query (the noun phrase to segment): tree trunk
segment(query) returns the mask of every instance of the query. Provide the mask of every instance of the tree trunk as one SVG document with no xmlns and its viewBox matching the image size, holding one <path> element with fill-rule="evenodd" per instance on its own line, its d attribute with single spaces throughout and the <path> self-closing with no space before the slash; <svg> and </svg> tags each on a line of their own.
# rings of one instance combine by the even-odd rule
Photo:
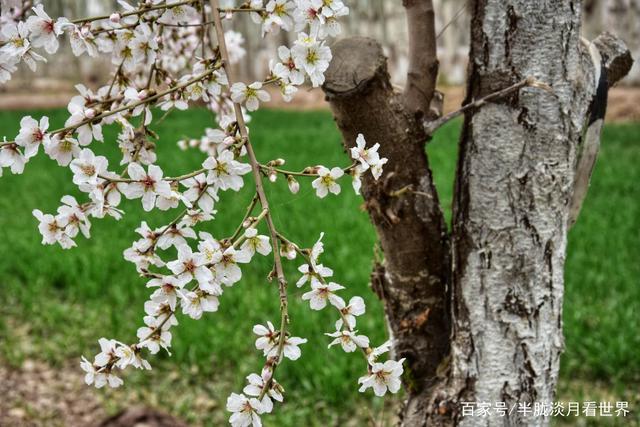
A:
<svg viewBox="0 0 640 427">
<path fill-rule="evenodd" d="M 448 351 L 449 325 L 446 292 L 449 275 L 449 255 L 447 231 L 424 148 L 425 133 L 421 124 L 404 108 L 404 97 L 393 91 L 380 45 L 370 38 L 350 38 L 337 43 L 332 49 L 334 58 L 326 75 L 325 92 L 331 104 L 337 124 L 344 137 L 345 148 L 353 148 L 358 133 L 362 133 L 370 144 L 379 142 L 381 155 L 388 158 L 384 177 L 375 182 L 368 174 L 363 177 L 362 193 L 371 219 L 377 230 L 385 257 L 384 264 L 377 264 L 372 276 L 373 288 L 383 301 L 398 357 L 406 357 L 412 379 L 408 384 L 413 393 L 419 393 L 433 383 L 438 365 Z"/>
<path fill-rule="evenodd" d="M 452 232 L 448 237 L 424 148 L 426 137 L 421 120 L 426 100 L 393 92 L 380 46 L 371 39 L 357 38 L 337 42 L 324 89 L 348 149 L 360 131 L 370 143 L 380 142 L 380 153 L 390 159 L 380 182 L 364 179 L 363 194 L 371 218 L 376 227 L 386 259 L 373 270 L 372 285 L 383 302 L 398 357 L 407 357 L 407 374 L 404 379 L 407 398 L 401 422 L 403 426 L 548 425 L 549 413 L 532 416 L 553 402 L 563 344 L 562 327 L 563 273 L 570 211 L 576 178 L 581 139 L 591 111 L 603 112 L 596 95 L 596 68 L 588 49 L 580 39 L 580 5 L 573 1 L 535 2 L 528 0 L 476 0 L 472 5 L 471 47 L 466 104 L 531 77 L 551 87 L 551 92 L 537 87 L 523 87 L 502 99 L 486 103 L 466 113 L 460 143 Z M 603 57 L 604 82 L 614 83 L 627 73 L 632 62 L 624 43 L 607 34 L 594 43 Z M 492 404 L 491 417 L 462 416 L 465 402 Z M 494 409 L 503 401 L 506 408 L 504 415 Z M 414 6 L 423 0 L 405 2 Z"/>
</svg>

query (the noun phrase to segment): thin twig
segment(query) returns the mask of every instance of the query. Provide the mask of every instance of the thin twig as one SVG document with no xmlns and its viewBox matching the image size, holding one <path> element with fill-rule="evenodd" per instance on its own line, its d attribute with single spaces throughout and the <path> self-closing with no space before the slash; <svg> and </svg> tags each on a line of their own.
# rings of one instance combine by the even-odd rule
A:
<svg viewBox="0 0 640 427">
<path fill-rule="evenodd" d="M 279 291 L 281 316 L 280 331 L 276 363 L 272 368 L 270 379 L 263 389 L 261 399 L 270 387 L 276 367 L 281 360 L 286 339 L 286 330 L 289 319 L 288 314 L 287 284 L 278 247 L 278 238 L 263 185 L 259 162 L 257 160 L 250 140 L 240 104 L 234 102 L 233 105 L 239 132 L 245 144 L 255 181 L 256 190 L 261 206 L 266 212 L 266 220 L 273 248 L 274 261 Z M 218 46 L 227 77 L 230 88 L 234 82 L 231 68 L 229 64 L 229 58 L 219 8 L 219 0 L 210 0 L 212 14 L 218 41 Z"/>
<path fill-rule="evenodd" d="M 432 121 L 426 121 L 424 124 L 424 128 L 427 135 L 431 136 L 442 126 L 453 119 L 472 109 L 477 109 L 489 102 L 500 99 L 524 87 L 536 87 L 551 92 L 553 92 L 551 88 L 546 84 L 537 80 L 531 76 L 513 85 L 488 95 L 463 106 L 459 109 Z"/>
</svg>

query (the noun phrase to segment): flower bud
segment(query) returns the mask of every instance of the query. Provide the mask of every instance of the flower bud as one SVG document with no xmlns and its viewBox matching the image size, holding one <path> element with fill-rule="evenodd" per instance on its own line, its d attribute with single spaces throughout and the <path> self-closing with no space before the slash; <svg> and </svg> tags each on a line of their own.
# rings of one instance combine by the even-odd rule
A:
<svg viewBox="0 0 640 427">
<path fill-rule="evenodd" d="M 268 177 L 269 181 L 273 183 L 276 182 L 277 178 L 277 172 L 273 170 L 271 170 L 268 175 Z"/>
<path fill-rule="evenodd" d="M 289 175 L 288 174 L 287 178 L 289 190 L 294 194 L 298 194 L 300 187 L 299 183 L 293 176 Z"/>
<path fill-rule="evenodd" d="M 88 108 L 90 109 L 85 110 L 85 116 L 90 119 L 95 117 L 96 115 L 96 111 L 92 108 Z"/>
<path fill-rule="evenodd" d="M 115 12 L 116 13 L 112 13 L 109 18 L 112 23 L 119 23 L 121 19 L 121 15 L 119 13 Z"/>
</svg>

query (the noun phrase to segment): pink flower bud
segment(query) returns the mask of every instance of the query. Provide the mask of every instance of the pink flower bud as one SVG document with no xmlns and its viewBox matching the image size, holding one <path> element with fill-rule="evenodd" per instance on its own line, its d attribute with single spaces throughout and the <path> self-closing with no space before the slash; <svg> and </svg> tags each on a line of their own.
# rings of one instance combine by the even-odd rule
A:
<svg viewBox="0 0 640 427">
<path fill-rule="evenodd" d="M 92 108 L 88 108 L 90 109 L 85 110 L 85 116 L 88 118 L 94 118 L 96 115 L 96 111 Z"/>
<path fill-rule="evenodd" d="M 298 193 L 300 188 L 299 183 L 293 176 L 289 175 L 287 178 L 289 190 L 294 194 Z"/>
<path fill-rule="evenodd" d="M 112 13 L 109 18 L 112 23 L 119 23 L 121 19 L 121 15 L 119 13 L 115 12 L 116 13 Z"/>
</svg>

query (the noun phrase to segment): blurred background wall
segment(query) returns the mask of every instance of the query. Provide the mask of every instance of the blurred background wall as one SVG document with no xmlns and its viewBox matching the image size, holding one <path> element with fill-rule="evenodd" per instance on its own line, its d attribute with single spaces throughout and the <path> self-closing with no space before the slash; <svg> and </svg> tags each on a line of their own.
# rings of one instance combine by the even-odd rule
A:
<svg viewBox="0 0 640 427">
<path fill-rule="evenodd" d="M 396 84 L 402 85 L 407 65 L 407 33 L 404 11 L 401 0 L 344 0 L 351 10 L 350 16 L 343 21 L 343 35 L 361 35 L 373 37 L 382 42 L 389 58 L 390 70 Z M 439 55 L 441 64 L 440 83 L 446 85 L 459 85 L 464 83 L 468 48 L 469 28 L 469 0 L 435 0 Z M 36 75 L 27 70 L 17 74 L 15 79 L 0 91 L 41 90 L 58 90 L 69 86 L 70 82 L 99 83 L 107 79 L 109 58 L 93 59 L 85 57 L 74 58 L 67 43 L 62 43 L 62 54 L 48 58 L 48 65 L 40 65 Z M 583 5 L 584 37 L 591 39 L 605 29 L 618 33 L 630 46 L 635 58 L 640 58 L 640 0 L 584 0 Z M 292 44 L 292 34 L 284 33 L 261 38 L 259 28 L 246 15 L 227 23 L 235 30 L 245 35 L 245 47 L 248 54 L 238 66 L 240 73 L 245 80 L 262 79 L 267 71 L 267 61 L 274 48 L 281 44 Z M 81 17 L 107 13 L 118 8 L 117 0 L 44 0 L 45 9 L 53 16 Z M 640 65 L 636 64 L 623 84 L 640 85 Z M 239 0 L 223 0 L 223 6 L 239 5 Z"/>
</svg>

